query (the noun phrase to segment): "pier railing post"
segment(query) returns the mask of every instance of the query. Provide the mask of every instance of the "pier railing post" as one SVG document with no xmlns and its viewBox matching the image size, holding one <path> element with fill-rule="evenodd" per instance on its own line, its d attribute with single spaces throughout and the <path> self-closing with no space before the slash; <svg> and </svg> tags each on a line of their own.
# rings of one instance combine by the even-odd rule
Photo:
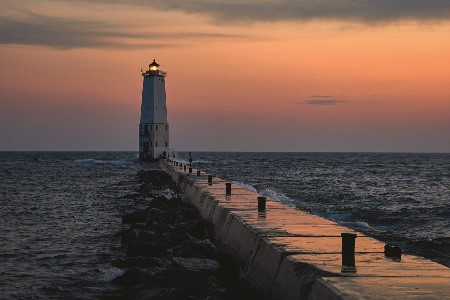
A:
<svg viewBox="0 0 450 300">
<path fill-rule="evenodd" d="M 212 175 L 208 175 L 208 184 L 211 185 L 212 185 Z"/>
<path fill-rule="evenodd" d="M 266 210 L 266 197 L 262 196 L 258 196 L 260 197 L 257 197 L 258 201 L 258 212 L 265 212 Z"/>
<path fill-rule="evenodd" d="M 231 184 L 232 183 L 228 182 L 226 184 L 225 182 L 226 188 L 226 195 L 231 195 Z"/>
<path fill-rule="evenodd" d="M 384 253 L 386 257 L 393 258 L 391 259 L 401 260 L 402 254 L 403 252 L 401 248 L 397 246 L 393 246 L 388 244 L 384 246 Z"/>
<path fill-rule="evenodd" d="M 342 241 L 342 271 L 345 272 L 356 272 L 355 263 L 355 240 L 357 236 L 357 234 L 351 233 L 341 233 Z"/>
</svg>

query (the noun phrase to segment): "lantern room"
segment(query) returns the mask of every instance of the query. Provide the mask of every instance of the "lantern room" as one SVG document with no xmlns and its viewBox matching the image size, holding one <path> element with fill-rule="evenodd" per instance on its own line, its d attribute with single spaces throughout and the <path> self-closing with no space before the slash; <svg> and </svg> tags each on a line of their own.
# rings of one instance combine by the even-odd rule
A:
<svg viewBox="0 0 450 300">
<path fill-rule="evenodd" d="M 157 63 L 155 59 L 149 64 L 148 70 L 141 70 L 142 76 L 166 76 L 166 73 L 163 71 L 159 70 L 160 65 Z"/>
</svg>

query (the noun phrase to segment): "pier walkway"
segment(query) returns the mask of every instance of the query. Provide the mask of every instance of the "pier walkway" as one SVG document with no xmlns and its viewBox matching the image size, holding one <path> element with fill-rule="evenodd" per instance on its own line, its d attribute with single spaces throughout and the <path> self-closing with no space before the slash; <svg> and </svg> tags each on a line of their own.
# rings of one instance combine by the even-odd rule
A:
<svg viewBox="0 0 450 300">
<path fill-rule="evenodd" d="M 227 195 L 226 183 L 223 179 L 212 177 L 212 183 L 208 183 L 208 175 L 200 171 L 170 160 L 160 162 L 160 167 L 171 176 L 193 205 L 198 208 L 202 217 L 212 224 L 213 238 L 219 250 L 236 259 L 241 267 L 241 276 L 250 284 L 270 299 L 450 299 L 450 268 L 420 257 L 404 254 L 398 259 L 386 257 L 384 251 L 384 243 L 333 222 L 297 209 L 288 205 L 267 197 L 265 212 L 258 212 L 258 194 L 235 184 L 231 184 L 231 194 Z M 355 268 L 342 267 L 342 233 L 351 233 L 356 234 L 354 253 Z"/>
</svg>

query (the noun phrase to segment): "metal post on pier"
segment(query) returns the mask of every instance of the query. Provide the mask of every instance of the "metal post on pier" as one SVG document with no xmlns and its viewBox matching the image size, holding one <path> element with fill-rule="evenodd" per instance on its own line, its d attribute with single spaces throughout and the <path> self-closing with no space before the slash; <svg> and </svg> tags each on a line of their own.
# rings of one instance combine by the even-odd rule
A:
<svg viewBox="0 0 450 300">
<path fill-rule="evenodd" d="M 356 272 L 355 261 L 355 240 L 357 236 L 357 234 L 351 233 L 341 233 L 342 241 L 342 272 L 348 272 L 352 273 Z"/>
<path fill-rule="evenodd" d="M 225 183 L 226 187 L 226 195 L 229 196 L 231 195 L 231 184 L 232 183 L 229 182 Z"/>
<path fill-rule="evenodd" d="M 260 197 L 257 197 L 258 203 L 258 212 L 265 212 L 266 210 L 266 197 L 262 196 L 258 196 Z"/>
</svg>

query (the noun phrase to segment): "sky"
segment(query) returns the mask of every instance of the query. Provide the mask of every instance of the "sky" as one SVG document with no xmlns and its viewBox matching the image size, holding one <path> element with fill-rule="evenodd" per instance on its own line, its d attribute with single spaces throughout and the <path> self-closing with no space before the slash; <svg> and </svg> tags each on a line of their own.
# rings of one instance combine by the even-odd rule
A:
<svg viewBox="0 0 450 300">
<path fill-rule="evenodd" d="M 166 87 L 171 149 L 192 151 L 381 152 L 450 152 L 450 0 L 276 0 L 58 0 L 1 0 L 0 5 L 0 151 L 137 151 L 142 81 L 141 72 L 154 58 L 167 73 Z"/>
</svg>

